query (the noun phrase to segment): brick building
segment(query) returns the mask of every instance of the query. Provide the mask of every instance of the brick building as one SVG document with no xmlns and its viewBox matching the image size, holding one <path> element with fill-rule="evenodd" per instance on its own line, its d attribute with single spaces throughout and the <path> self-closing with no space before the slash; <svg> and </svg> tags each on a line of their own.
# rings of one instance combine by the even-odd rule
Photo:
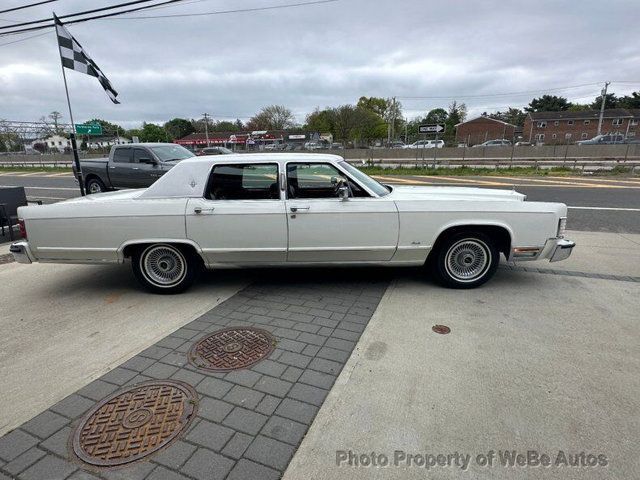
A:
<svg viewBox="0 0 640 480">
<path fill-rule="evenodd" d="M 471 120 L 459 123 L 455 126 L 456 130 L 456 142 L 460 144 L 463 143 L 469 146 L 483 143 L 488 140 L 501 139 L 506 139 L 512 141 L 515 137 L 517 126 L 495 119 L 489 117 L 481 116 Z"/>
<path fill-rule="evenodd" d="M 592 138 L 597 135 L 600 110 L 586 110 L 584 111 L 530 112 L 526 117 L 523 131 L 524 139 L 533 143 L 556 144 L 565 144 Z M 621 134 L 628 138 L 635 138 L 639 129 L 640 109 L 605 109 L 601 131 L 602 134 Z"/>
</svg>

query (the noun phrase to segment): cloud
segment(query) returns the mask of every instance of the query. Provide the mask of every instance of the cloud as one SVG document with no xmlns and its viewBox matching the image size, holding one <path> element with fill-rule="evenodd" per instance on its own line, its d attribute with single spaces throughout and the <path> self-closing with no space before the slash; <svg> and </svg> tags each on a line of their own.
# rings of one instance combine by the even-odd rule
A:
<svg viewBox="0 0 640 480">
<path fill-rule="evenodd" d="M 467 104 L 471 115 L 528 103 L 534 94 L 470 98 L 463 96 L 532 91 L 613 80 L 613 92 L 623 94 L 640 89 L 640 85 L 614 82 L 640 78 L 640 66 L 634 17 L 620 13 L 635 11 L 634 0 L 612 0 L 605 3 L 588 0 L 579 3 L 542 0 L 534 3 L 522 1 L 422 0 L 343 0 L 331 4 L 227 15 L 137 20 L 123 19 L 88 22 L 68 27 L 119 90 L 122 105 L 112 105 L 95 79 L 72 72 L 68 74 L 76 122 L 98 116 L 133 127 L 144 120 L 159 122 L 175 117 L 199 117 L 205 110 L 218 119 L 246 118 L 264 106 L 275 103 L 290 106 L 300 122 L 315 108 L 355 102 L 360 95 L 398 96 L 409 118 L 456 99 Z M 55 37 L 51 34 L 0 48 L 0 118 L 32 121 L 53 110 L 67 112 Z M 289 0 L 207 0 L 149 11 L 145 15 L 205 12 L 235 8 L 282 4 Z M 600 93 L 598 84 L 555 92 L 586 103 Z M 51 15 L 50 9 L 44 6 L 12 13 L 12 18 L 27 20 Z M 67 0 L 56 6 L 58 16 L 88 8 L 87 1 Z M 410 99 L 417 96 L 448 97 L 441 99 Z M 20 37 L 13 36 L 0 39 L 0 44 Z"/>
</svg>

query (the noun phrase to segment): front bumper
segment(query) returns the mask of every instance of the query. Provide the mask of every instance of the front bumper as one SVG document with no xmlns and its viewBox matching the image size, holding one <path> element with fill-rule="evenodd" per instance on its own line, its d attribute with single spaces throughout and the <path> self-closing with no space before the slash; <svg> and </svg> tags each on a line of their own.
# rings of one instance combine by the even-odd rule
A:
<svg viewBox="0 0 640 480">
<path fill-rule="evenodd" d="M 562 238 L 549 238 L 543 247 L 517 247 L 512 250 L 510 260 L 519 261 L 529 261 L 547 259 L 551 262 L 555 262 L 567 259 L 571 255 L 572 251 L 575 246 L 575 242 Z"/>
<path fill-rule="evenodd" d="M 18 263 L 30 264 L 34 262 L 35 258 L 32 253 L 30 248 L 28 242 L 24 241 L 13 243 L 10 247 L 9 251 L 13 254 L 14 260 Z"/>
</svg>

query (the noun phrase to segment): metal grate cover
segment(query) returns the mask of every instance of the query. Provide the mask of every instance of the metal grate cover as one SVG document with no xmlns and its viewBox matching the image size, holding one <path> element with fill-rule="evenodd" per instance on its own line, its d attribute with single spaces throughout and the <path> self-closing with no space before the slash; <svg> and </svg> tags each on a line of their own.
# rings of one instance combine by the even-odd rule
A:
<svg viewBox="0 0 640 480">
<path fill-rule="evenodd" d="M 73 453 L 82 461 L 98 467 L 110 467 L 124 465 L 142 459 L 166 446 L 176 439 L 187 426 L 196 413 L 198 395 L 192 387 L 182 382 L 167 380 L 145 382 L 113 394 L 100 402 L 86 414 L 72 434 L 71 443 Z"/>
<path fill-rule="evenodd" d="M 267 357 L 275 349 L 276 340 L 268 331 L 251 327 L 240 327 L 238 328 L 227 328 L 219 330 L 203 338 L 193 345 L 189 352 L 189 361 L 196 367 L 214 371 L 229 371 L 248 367 Z"/>
</svg>

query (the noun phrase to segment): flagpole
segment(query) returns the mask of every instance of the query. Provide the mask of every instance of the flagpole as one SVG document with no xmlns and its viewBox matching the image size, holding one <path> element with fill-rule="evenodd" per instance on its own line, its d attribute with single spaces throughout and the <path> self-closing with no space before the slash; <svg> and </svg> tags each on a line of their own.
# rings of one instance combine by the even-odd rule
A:
<svg viewBox="0 0 640 480">
<path fill-rule="evenodd" d="M 81 195 L 85 196 L 84 180 L 83 179 L 79 157 L 77 147 L 75 132 L 75 125 L 71 106 L 69 93 L 65 70 L 62 60 L 62 56 L 60 56 L 61 67 L 64 83 L 67 102 L 71 124 L 71 130 L 70 137 L 76 171 Z"/>
</svg>

